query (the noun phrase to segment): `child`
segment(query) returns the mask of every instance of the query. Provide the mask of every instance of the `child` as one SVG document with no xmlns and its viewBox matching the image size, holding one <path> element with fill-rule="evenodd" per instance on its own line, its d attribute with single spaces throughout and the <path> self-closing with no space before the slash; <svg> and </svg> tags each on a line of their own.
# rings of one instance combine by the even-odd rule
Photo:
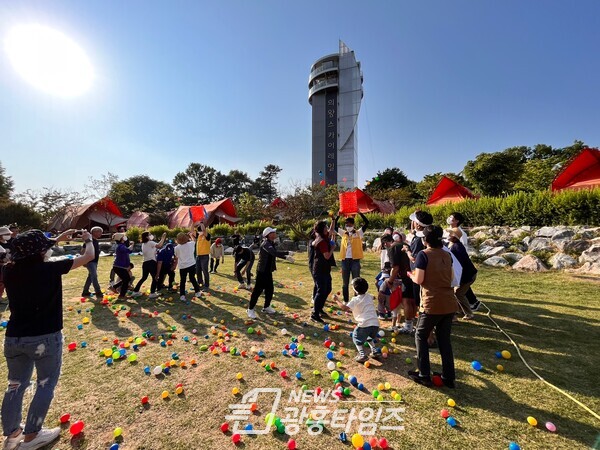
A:
<svg viewBox="0 0 600 450">
<path fill-rule="evenodd" d="M 168 289 L 172 291 L 175 277 L 174 264 L 173 266 L 174 252 L 174 246 L 170 241 L 164 248 L 159 251 L 157 258 L 157 273 L 156 277 L 157 283 L 157 290 L 160 290 L 164 288 L 164 282 L 166 277 L 168 276 Z"/>
<path fill-rule="evenodd" d="M 352 338 L 358 352 L 358 354 L 355 359 L 358 363 L 364 363 L 369 359 L 364 352 L 364 343 L 367 342 L 371 349 L 371 357 L 377 358 L 381 355 L 380 350 L 373 345 L 372 340 L 377 339 L 379 330 L 379 322 L 374 304 L 374 300 L 373 296 L 367 293 L 368 287 L 368 282 L 362 278 L 358 277 L 353 279 L 351 284 L 356 295 L 346 304 L 340 302 L 338 296 L 334 295 L 334 299 L 340 308 L 345 311 L 352 311 L 354 318 L 358 323 L 352 334 Z M 367 340 L 371 337 L 371 341 Z"/>
<path fill-rule="evenodd" d="M 201 292 L 200 287 L 196 279 L 196 262 L 194 257 L 195 243 L 187 233 L 179 232 L 176 238 L 178 245 L 175 247 L 174 252 L 175 256 L 173 264 L 179 266 L 180 280 L 180 300 L 187 303 L 185 283 L 188 276 L 195 290 L 195 297 L 201 297 Z"/>
<path fill-rule="evenodd" d="M 237 262 L 235 268 L 235 275 L 240 284 L 239 283 L 238 289 L 252 289 L 251 280 L 252 275 L 251 271 L 255 260 L 255 256 L 251 249 L 239 245 L 235 247 L 234 252 L 235 258 Z M 244 273 L 246 276 L 247 284 L 244 284 Z"/>
<path fill-rule="evenodd" d="M 389 261 L 386 261 L 382 270 L 377 276 L 376 278 L 376 285 L 378 289 L 378 306 L 377 310 L 379 319 L 386 319 L 390 318 L 391 314 L 389 306 L 390 306 L 390 301 L 391 289 L 386 281 L 390 276 L 391 269 L 391 265 Z"/>
</svg>

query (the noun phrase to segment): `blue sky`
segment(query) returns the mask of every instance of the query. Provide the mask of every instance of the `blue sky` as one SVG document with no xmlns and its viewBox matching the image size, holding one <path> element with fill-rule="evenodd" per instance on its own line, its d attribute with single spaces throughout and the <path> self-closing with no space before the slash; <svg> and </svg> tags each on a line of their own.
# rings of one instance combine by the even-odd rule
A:
<svg viewBox="0 0 600 450">
<path fill-rule="evenodd" d="M 88 177 L 112 172 L 124 178 L 141 173 L 169 182 L 192 161 L 210 165 L 224 172 L 240 168 L 255 178 L 263 166 L 272 162 L 283 168 L 279 183 L 284 190 L 292 182 L 310 181 L 311 110 L 307 100 L 309 66 L 322 55 L 337 52 L 340 37 L 354 50 L 363 70 L 365 94 L 359 120 L 359 179 L 362 183 L 387 167 L 400 167 L 412 180 L 437 171 L 459 171 L 480 152 L 498 151 L 511 146 L 544 143 L 561 148 L 580 138 L 591 146 L 600 146 L 600 55 L 600 2 L 595 0 L 559 1 L 546 0 L 462 1 L 351 1 L 303 2 L 246 0 L 242 1 L 85 1 L 1 2 L 0 7 L 0 39 L 15 24 L 38 23 L 60 30 L 80 45 L 91 59 L 96 76 L 92 89 L 78 98 L 56 98 L 30 87 L 12 68 L 3 49 L 0 53 L 0 161 L 14 181 L 17 192 L 49 186 L 81 190 Z"/>
</svg>

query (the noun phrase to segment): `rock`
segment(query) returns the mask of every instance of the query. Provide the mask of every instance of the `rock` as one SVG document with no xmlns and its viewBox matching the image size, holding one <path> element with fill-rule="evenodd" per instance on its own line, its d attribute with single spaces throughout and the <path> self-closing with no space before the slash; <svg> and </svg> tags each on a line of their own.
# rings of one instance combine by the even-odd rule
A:
<svg viewBox="0 0 600 450">
<path fill-rule="evenodd" d="M 493 246 L 496 247 L 501 247 L 508 248 L 512 245 L 510 242 L 501 239 L 501 240 L 494 241 Z"/>
<path fill-rule="evenodd" d="M 582 239 L 592 239 L 600 235 L 600 227 L 596 227 L 594 228 L 584 229 L 578 234 L 580 235 Z"/>
<path fill-rule="evenodd" d="M 549 238 L 535 238 L 529 243 L 528 247 L 528 251 L 553 251 L 553 246 L 552 248 L 551 242 Z"/>
<path fill-rule="evenodd" d="M 533 255 L 526 255 L 520 260 L 511 267 L 516 270 L 525 271 L 540 272 L 549 270 L 545 266 L 540 259 Z"/>
<path fill-rule="evenodd" d="M 550 238 L 551 237 L 559 231 L 559 228 L 555 227 L 541 227 L 535 234 L 536 237 L 546 237 Z"/>
<path fill-rule="evenodd" d="M 493 239 L 489 238 L 485 240 L 481 243 L 481 246 L 486 245 L 484 246 L 494 247 L 496 241 Z"/>
<path fill-rule="evenodd" d="M 549 262 L 551 266 L 555 269 L 563 269 L 572 267 L 577 265 L 577 260 L 570 256 L 563 253 L 557 253 L 550 258 Z"/>
<path fill-rule="evenodd" d="M 523 230 L 528 233 L 531 232 L 531 226 L 521 226 L 520 228 Z"/>
<path fill-rule="evenodd" d="M 483 261 L 483 264 L 494 267 L 504 267 L 510 264 L 509 263 L 508 261 L 502 257 L 498 256 L 493 256 Z"/>
<path fill-rule="evenodd" d="M 517 228 L 519 229 L 514 230 L 509 233 L 509 236 L 513 238 L 520 238 L 523 236 L 528 234 L 528 231 L 526 231 L 522 228 Z"/>
<path fill-rule="evenodd" d="M 557 245 L 557 246 L 562 252 L 574 254 L 580 254 L 586 250 L 591 246 L 590 242 L 586 240 L 572 240 L 565 242 L 563 248 Z M 561 242 L 560 240 L 556 242 Z"/>
<path fill-rule="evenodd" d="M 523 242 L 521 243 L 527 247 L 528 247 L 532 239 L 530 236 L 526 236 L 521 242 Z"/>
<path fill-rule="evenodd" d="M 112 252 L 113 248 L 113 244 L 107 243 L 100 243 L 99 246 L 101 252 L 107 253 L 107 254 Z"/>
<path fill-rule="evenodd" d="M 511 263 L 513 263 L 517 262 L 524 257 L 524 255 L 520 253 L 512 252 L 507 252 L 502 255 L 502 257 Z"/>
<path fill-rule="evenodd" d="M 480 246 L 478 250 L 480 254 L 485 254 L 485 253 L 493 248 L 492 246 L 483 244 L 483 245 Z"/>
<path fill-rule="evenodd" d="M 469 257 L 475 257 L 479 256 L 479 252 L 475 249 L 471 247 L 468 247 L 466 250 Z"/>
<path fill-rule="evenodd" d="M 559 231 L 552 235 L 551 239 L 552 241 L 568 239 L 572 238 L 576 233 L 572 230 L 568 229 L 564 229 Z"/>
<path fill-rule="evenodd" d="M 582 253 L 579 258 L 579 262 L 582 263 L 590 262 L 591 263 L 600 263 L 600 243 L 598 244 L 594 244 Z"/>
<path fill-rule="evenodd" d="M 581 267 L 577 269 L 572 269 L 568 271 L 577 273 L 588 274 L 600 275 L 600 262 L 593 263 L 589 262 L 585 262 Z"/>
<path fill-rule="evenodd" d="M 487 257 L 498 256 L 506 252 L 506 248 L 502 246 L 498 246 L 500 247 L 491 247 L 486 251 L 485 252 L 481 251 L 481 255 L 485 257 Z"/>
<path fill-rule="evenodd" d="M 234 250 L 233 247 L 225 247 L 224 250 L 224 254 L 227 255 L 232 255 Z"/>
<path fill-rule="evenodd" d="M 489 230 L 489 227 L 485 226 L 476 226 L 478 227 L 474 227 L 469 230 L 470 233 L 475 233 L 486 230 Z"/>
<path fill-rule="evenodd" d="M 479 240 L 483 240 L 487 238 L 488 236 L 485 232 L 481 231 L 477 231 L 473 236 L 474 239 Z"/>
<path fill-rule="evenodd" d="M 303 244 L 299 244 L 298 247 L 298 251 L 301 252 L 306 252 L 307 250 L 307 246 Z"/>
</svg>

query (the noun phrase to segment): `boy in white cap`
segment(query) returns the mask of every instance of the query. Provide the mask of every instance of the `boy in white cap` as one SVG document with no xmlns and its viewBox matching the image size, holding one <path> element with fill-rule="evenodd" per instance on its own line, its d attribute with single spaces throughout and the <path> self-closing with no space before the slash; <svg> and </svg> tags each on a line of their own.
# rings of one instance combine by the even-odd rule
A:
<svg viewBox="0 0 600 450">
<path fill-rule="evenodd" d="M 260 295 L 265 291 L 265 303 L 262 312 L 269 314 L 274 314 L 275 310 L 270 305 L 274 291 L 273 278 L 272 274 L 276 269 L 276 258 L 278 257 L 294 263 L 293 257 L 289 256 L 290 252 L 286 251 L 278 251 L 274 242 L 276 235 L 276 228 L 267 227 L 262 231 L 263 241 L 260 246 L 256 280 L 247 312 L 249 318 L 256 319 L 257 317 L 254 309 Z"/>
</svg>

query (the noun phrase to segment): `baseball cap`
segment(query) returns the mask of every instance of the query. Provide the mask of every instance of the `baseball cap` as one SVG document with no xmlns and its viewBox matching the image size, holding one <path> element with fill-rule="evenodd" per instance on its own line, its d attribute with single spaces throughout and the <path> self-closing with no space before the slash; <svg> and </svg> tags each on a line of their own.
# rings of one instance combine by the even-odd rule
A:
<svg viewBox="0 0 600 450">
<path fill-rule="evenodd" d="M 267 237 L 270 233 L 276 232 L 276 229 L 271 227 L 267 227 L 263 230 L 262 235 L 263 237 Z"/>
</svg>

